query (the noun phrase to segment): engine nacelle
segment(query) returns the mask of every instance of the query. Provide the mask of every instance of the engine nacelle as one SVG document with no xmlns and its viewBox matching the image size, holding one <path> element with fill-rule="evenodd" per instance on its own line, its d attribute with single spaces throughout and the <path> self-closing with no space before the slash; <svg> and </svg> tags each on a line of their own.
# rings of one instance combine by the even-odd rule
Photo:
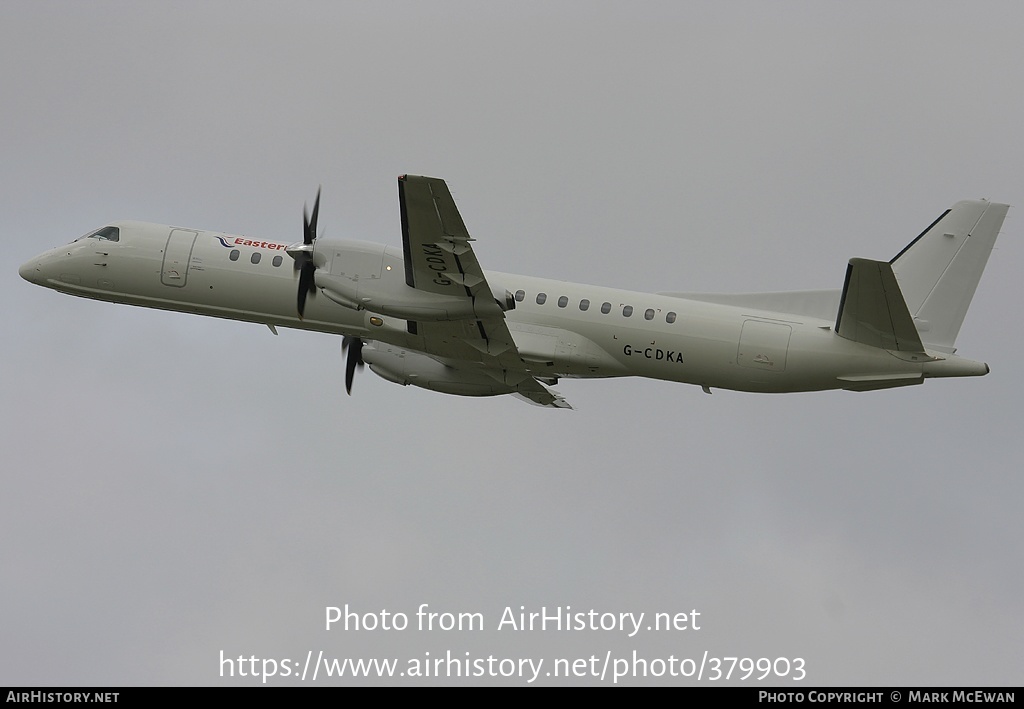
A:
<svg viewBox="0 0 1024 709">
<path fill-rule="evenodd" d="M 514 298 L 506 292 L 501 301 L 485 298 L 451 297 L 419 290 L 397 281 L 384 282 L 370 279 L 354 280 L 318 270 L 315 275 L 317 286 L 321 288 L 327 297 L 344 306 L 359 310 L 363 309 L 376 314 L 416 321 L 439 321 L 477 319 L 497 316 L 505 309 L 510 299 L 514 305 Z"/>
<path fill-rule="evenodd" d="M 389 381 L 402 385 L 412 385 L 438 392 L 467 396 L 488 396 L 512 393 L 514 389 L 486 375 L 470 370 L 454 369 L 426 355 L 409 351 L 375 341 L 366 343 L 361 352 L 363 360 L 375 374 Z"/>
</svg>

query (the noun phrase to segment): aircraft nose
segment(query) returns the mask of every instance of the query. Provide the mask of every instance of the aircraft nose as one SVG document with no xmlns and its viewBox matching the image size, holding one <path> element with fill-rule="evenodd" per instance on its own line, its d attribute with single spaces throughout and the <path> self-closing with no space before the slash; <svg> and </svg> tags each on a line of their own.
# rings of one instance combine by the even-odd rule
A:
<svg viewBox="0 0 1024 709">
<path fill-rule="evenodd" d="M 30 282 L 35 283 L 39 273 L 38 260 L 34 259 L 22 265 L 19 269 L 19 275 L 26 280 Z"/>
</svg>

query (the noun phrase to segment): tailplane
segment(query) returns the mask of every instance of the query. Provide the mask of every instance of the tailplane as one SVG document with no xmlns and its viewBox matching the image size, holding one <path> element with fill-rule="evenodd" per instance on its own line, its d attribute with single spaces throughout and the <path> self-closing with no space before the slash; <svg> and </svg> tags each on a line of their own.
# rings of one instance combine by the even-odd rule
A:
<svg viewBox="0 0 1024 709">
<path fill-rule="evenodd" d="M 890 262 L 910 315 L 922 342 L 930 349 L 950 353 L 955 351 L 954 343 L 1008 210 L 1008 205 L 979 200 L 959 202 L 948 210 L 894 258 Z"/>
<path fill-rule="evenodd" d="M 841 337 L 884 349 L 924 354 L 925 350 L 894 274 L 892 266 L 886 262 L 855 258 L 850 260 L 840 304 L 835 330 Z"/>
</svg>

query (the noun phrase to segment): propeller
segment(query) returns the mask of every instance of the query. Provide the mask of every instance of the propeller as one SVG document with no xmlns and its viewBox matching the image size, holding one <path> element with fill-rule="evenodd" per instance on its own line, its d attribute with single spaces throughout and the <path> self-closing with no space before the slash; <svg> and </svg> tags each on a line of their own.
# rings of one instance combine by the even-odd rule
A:
<svg viewBox="0 0 1024 709">
<path fill-rule="evenodd" d="M 293 269 L 298 275 L 297 307 L 299 318 L 303 319 L 307 297 L 315 297 L 317 290 L 315 279 L 316 264 L 314 260 L 315 245 L 321 190 L 318 189 L 311 216 L 304 205 L 303 216 L 303 241 L 301 245 L 297 244 L 288 247 L 286 251 L 294 260 Z M 347 393 L 351 396 L 351 389 L 356 369 L 361 369 L 365 364 L 361 354 L 364 344 L 360 337 L 344 336 L 342 344 L 343 355 L 347 350 L 345 383 Z"/>
<path fill-rule="evenodd" d="M 286 250 L 294 259 L 293 270 L 298 273 L 299 279 L 297 297 L 297 307 L 299 318 L 303 319 L 307 297 L 316 295 L 315 273 L 316 267 L 313 257 L 315 245 L 320 197 L 320 189 L 318 189 L 311 218 L 308 213 L 305 206 L 303 216 L 304 221 L 303 242 L 301 246 L 296 244 Z"/>
<path fill-rule="evenodd" d="M 342 350 L 343 354 L 347 351 L 345 379 L 346 392 L 350 395 L 354 376 L 356 369 L 362 369 L 365 364 L 361 354 L 364 343 L 361 338 L 350 336 L 343 336 Z"/>
</svg>

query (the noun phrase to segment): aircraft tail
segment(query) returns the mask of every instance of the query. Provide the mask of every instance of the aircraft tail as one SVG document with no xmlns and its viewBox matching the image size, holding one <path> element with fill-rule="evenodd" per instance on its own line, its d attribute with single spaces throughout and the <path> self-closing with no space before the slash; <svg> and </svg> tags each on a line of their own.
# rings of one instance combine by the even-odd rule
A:
<svg viewBox="0 0 1024 709">
<path fill-rule="evenodd" d="M 841 337 L 879 348 L 924 354 L 925 350 L 894 274 L 892 266 L 886 262 L 855 258 L 850 260 L 840 304 L 835 330 Z"/>
<path fill-rule="evenodd" d="M 954 343 L 1008 210 L 1008 205 L 981 201 L 960 201 L 943 214 L 889 262 L 907 308 L 922 342 L 932 349 L 950 353 L 955 351 Z"/>
</svg>

